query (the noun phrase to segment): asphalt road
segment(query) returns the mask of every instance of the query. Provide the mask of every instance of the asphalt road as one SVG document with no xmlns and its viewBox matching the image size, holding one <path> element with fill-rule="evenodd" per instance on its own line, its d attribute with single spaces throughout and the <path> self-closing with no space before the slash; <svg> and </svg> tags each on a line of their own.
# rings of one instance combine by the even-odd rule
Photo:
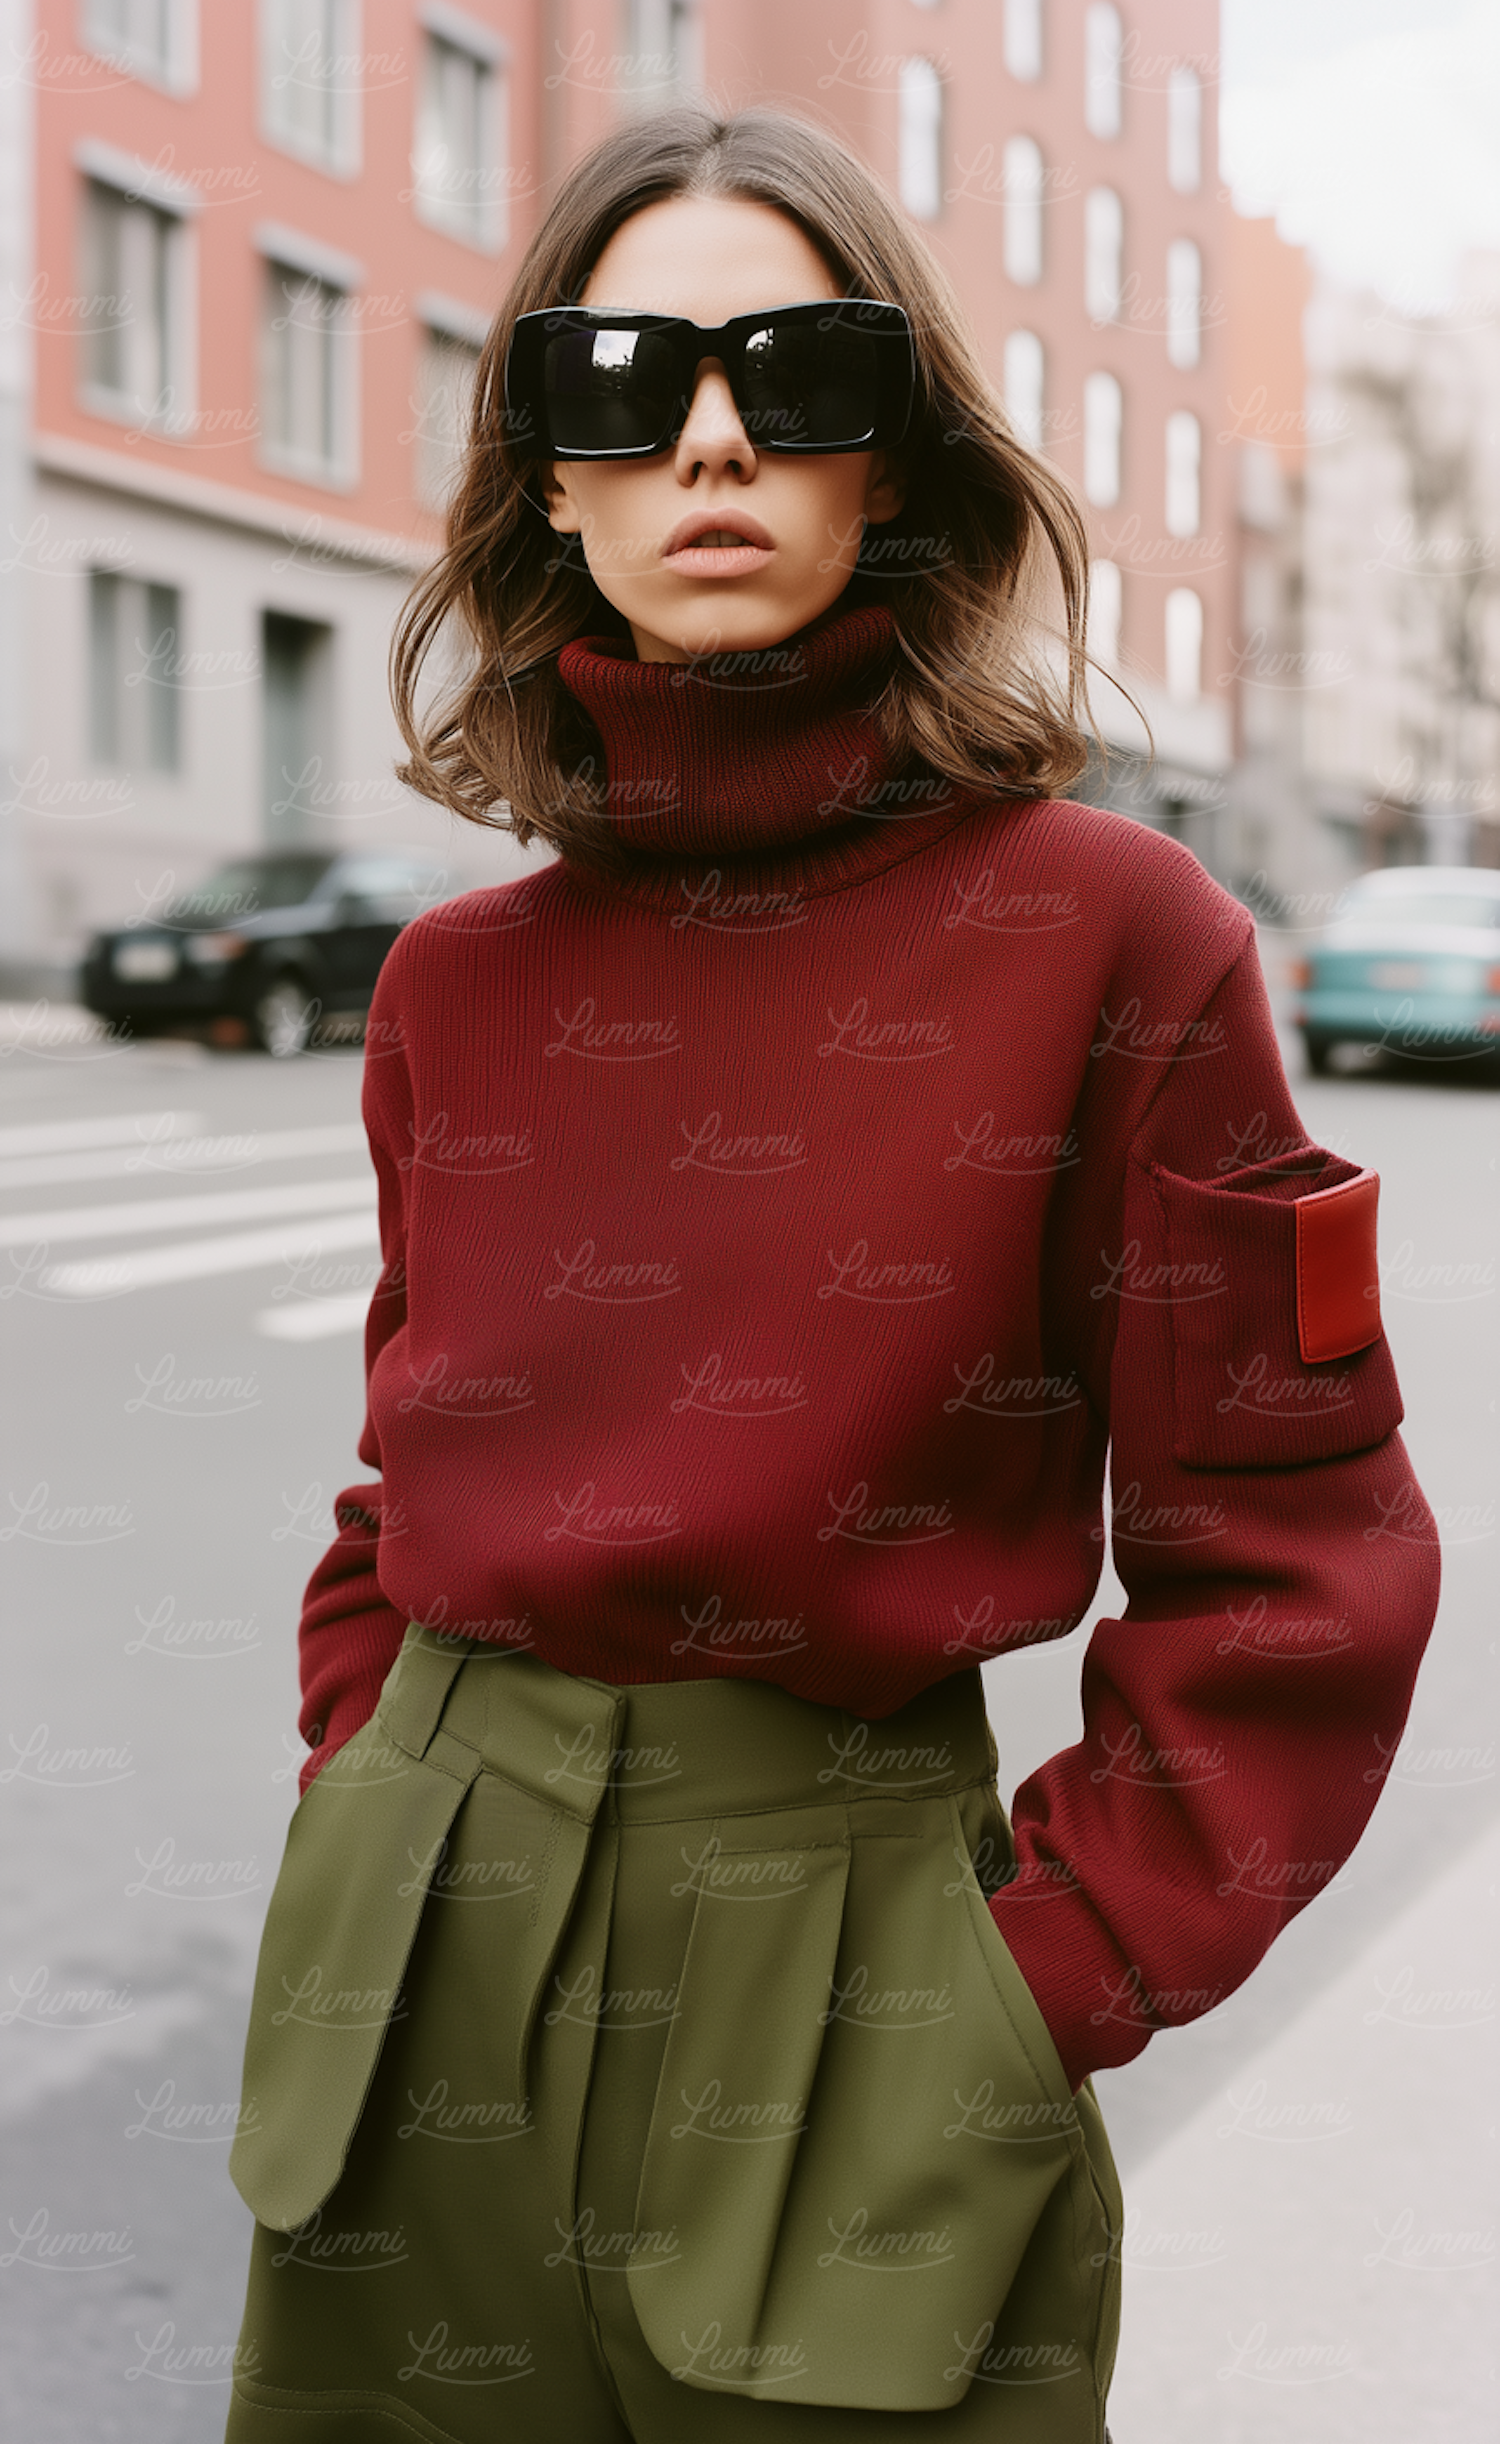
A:
<svg viewBox="0 0 1500 2444">
<path fill-rule="evenodd" d="M 333 1047 L 290 1063 L 175 1044 L 127 1048 L 82 1037 L 67 1013 L 0 1012 L 0 1328 L 8 1393 L 0 1435 L 0 1573 L 6 1621 L 0 1867 L 0 2298 L 5 2306 L 0 2419 L 28 2444 L 122 2439 L 204 2444 L 221 2436 L 250 2226 L 225 2172 L 255 1945 L 295 1794 L 295 1626 L 304 1582 L 329 1536 L 332 1494 L 361 1472 L 353 1451 L 362 1411 L 360 1312 L 375 1270 L 373 1179 L 358 1122 L 359 1051 Z M 1296 1921 L 1238 1995 L 1097 2084 L 1125 2182 L 1428 1887 L 1493 1818 L 1497 1095 L 1467 1080 L 1362 1078 L 1297 1084 L 1309 1131 L 1382 1172 L 1383 1303 L 1408 1409 L 1407 1443 L 1445 1537 L 1444 1606 L 1392 1776 L 1345 1877 Z M 986 1669 L 1004 1793 L 1076 1733 L 1083 1630 Z M 1107 1577 L 1098 1612 L 1122 1600 Z"/>
</svg>

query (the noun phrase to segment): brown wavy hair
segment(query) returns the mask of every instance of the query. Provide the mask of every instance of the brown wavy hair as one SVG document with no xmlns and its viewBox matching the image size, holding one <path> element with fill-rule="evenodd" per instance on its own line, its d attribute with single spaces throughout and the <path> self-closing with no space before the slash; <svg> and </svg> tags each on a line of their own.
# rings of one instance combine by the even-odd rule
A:
<svg viewBox="0 0 1500 2444">
<path fill-rule="evenodd" d="M 531 241 L 489 333 L 477 367 L 464 461 L 450 501 L 444 549 L 411 590 L 391 644 L 391 693 L 408 754 L 397 777 L 471 822 L 544 842 L 597 873 L 620 874 L 633 856 L 604 815 L 604 755 L 594 725 L 557 675 L 557 654 L 576 635 L 631 633 L 589 574 L 577 537 L 560 538 L 527 495 L 546 463 L 507 430 L 503 374 L 512 327 L 520 314 L 577 299 L 610 236 L 638 210 L 669 197 L 725 196 L 770 204 L 802 228 L 848 293 L 903 305 L 916 335 L 917 387 L 906 437 L 892 457 L 908 483 L 903 511 L 867 533 L 837 609 L 883 600 L 892 611 L 900 652 L 874 709 L 899 773 L 921 765 L 965 786 L 1018 798 L 1059 793 L 1086 768 L 1089 741 L 1086 674 L 1087 538 L 1078 507 L 1061 477 L 1021 443 L 983 367 L 957 294 L 931 252 L 884 186 L 837 136 L 782 109 L 756 105 L 728 115 L 689 101 L 622 124 L 575 164 Z M 425 665 L 438 642 L 432 689 L 419 707 Z"/>
</svg>

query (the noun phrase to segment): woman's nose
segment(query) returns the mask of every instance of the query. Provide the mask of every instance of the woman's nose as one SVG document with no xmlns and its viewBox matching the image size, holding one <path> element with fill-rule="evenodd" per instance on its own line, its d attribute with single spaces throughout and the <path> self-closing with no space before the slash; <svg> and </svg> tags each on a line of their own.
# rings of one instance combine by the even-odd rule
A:
<svg viewBox="0 0 1500 2444">
<path fill-rule="evenodd" d="M 676 447 L 679 473 L 689 473 L 698 464 L 714 467 L 739 466 L 746 474 L 754 468 L 755 454 L 744 427 L 721 359 L 703 359 L 696 370 L 695 386 L 686 421 Z"/>
</svg>

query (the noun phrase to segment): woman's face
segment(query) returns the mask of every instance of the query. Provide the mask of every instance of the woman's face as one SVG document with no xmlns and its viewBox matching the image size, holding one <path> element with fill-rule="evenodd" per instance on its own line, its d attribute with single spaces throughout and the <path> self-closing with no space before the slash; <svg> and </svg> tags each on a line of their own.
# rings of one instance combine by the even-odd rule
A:
<svg viewBox="0 0 1500 2444">
<path fill-rule="evenodd" d="M 578 533 L 595 584 L 629 623 L 640 660 L 681 662 L 709 652 L 746 650 L 779 643 L 835 603 L 853 570 L 865 523 L 889 521 L 902 507 L 905 487 L 885 450 L 802 455 L 755 451 L 743 428 L 721 359 L 704 357 L 685 427 L 677 442 L 648 460 L 554 462 L 546 489 L 551 523 L 559 534 Z M 742 199 L 673 197 L 642 208 L 617 230 L 601 253 L 578 302 L 584 305 L 680 315 L 710 328 L 742 312 L 842 294 L 822 256 L 795 223 L 770 206 Z M 735 555 L 739 568 L 714 569 L 729 553 L 665 554 L 674 530 L 688 515 L 707 510 L 746 513 L 764 530 L 770 548 Z"/>
</svg>

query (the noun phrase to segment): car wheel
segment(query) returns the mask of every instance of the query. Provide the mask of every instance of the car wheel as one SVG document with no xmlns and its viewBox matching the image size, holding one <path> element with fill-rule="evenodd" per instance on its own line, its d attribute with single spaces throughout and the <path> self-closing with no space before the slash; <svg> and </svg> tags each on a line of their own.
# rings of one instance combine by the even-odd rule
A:
<svg viewBox="0 0 1500 2444">
<path fill-rule="evenodd" d="M 254 1010 L 257 1040 L 273 1057 L 286 1058 L 302 1054 L 310 1040 L 318 1013 L 318 1005 L 308 994 L 300 978 L 288 973 L 273 978 L 258 997 Z"/>
<path fill-rule="evenodd" d="M 1302 1037 L 1307 1067 L 1311 1075 L 1322 1077 L 1330 1074 L 1331 1039 L 1304 1029 Z"/>
</svg>

